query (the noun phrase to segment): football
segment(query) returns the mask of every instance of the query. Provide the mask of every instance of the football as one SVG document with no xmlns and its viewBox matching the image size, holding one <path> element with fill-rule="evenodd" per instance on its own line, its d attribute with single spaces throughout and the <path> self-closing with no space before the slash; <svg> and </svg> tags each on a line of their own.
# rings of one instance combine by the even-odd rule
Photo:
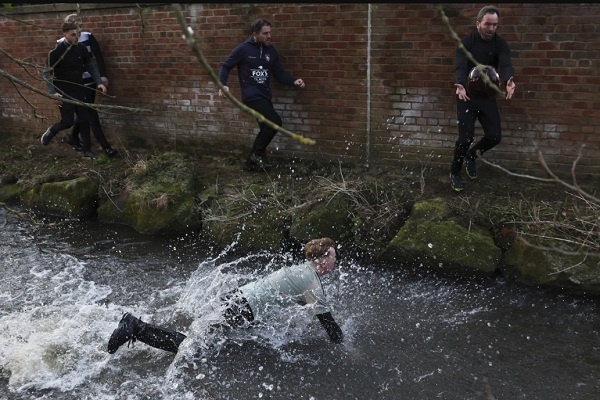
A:
<svg viewBox="0 0 600 400">
<path fill-rule="evenodd" d="M 475 67 L 471 70 L 468 76 L 466 90 L 471 97 L 485 99 L 493 96 L 497 93 L 494 88 L 488 85 L 482 75 L 487 75 L 492 83 L 499 87 L 500 83 L 500 77 L 496 70 L 492 66 L 484 65 L 481 70 Z"/>
</svg>

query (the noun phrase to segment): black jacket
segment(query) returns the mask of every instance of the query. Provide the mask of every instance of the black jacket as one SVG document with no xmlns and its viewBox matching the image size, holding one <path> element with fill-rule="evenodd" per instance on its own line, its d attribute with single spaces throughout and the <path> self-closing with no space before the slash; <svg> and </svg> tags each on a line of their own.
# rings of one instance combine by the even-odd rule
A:
<svg viewBox="0 0 600 400">
<path fill-rule="evenodd" d="M 512 65 L 510 48 L 506 40 L 496 33 L 491 40 L 487 41 L 482 39 L 477 30 L 473 30 L 470 34 L 463 38 L 461 42 L 479 63 L 491 66 L 498 70 L 502 82 L 505 84 L 510 77 L 514 76 L 514 69 Z M 455 82 L 460 84 L 466 87 L 466 83 L 468 75 L 471 70 L 475 65 L 459 47 L 457 47 L 455 61 Z"/>
<path fill-rule="evenodd" d="M 102 83 L 98 69 L 92 60 L 86 47 L 80 43 L 72 46 L 65 41 L 61 41 L 48 54 L 44 76 L 48 91 L 51 94 L 59 93 L 83 101 L 89 94 L 89 89 L 83 87 L 84 82 L 83 75 L 84 71 L 89 72 L 97 86 Z"/>
</svg>

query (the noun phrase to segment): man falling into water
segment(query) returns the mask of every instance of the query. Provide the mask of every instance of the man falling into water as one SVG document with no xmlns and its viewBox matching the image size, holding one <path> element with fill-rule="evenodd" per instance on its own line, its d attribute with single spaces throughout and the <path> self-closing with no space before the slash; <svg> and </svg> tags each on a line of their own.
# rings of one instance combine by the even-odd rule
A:
<svg viewBox="0 0 600 400">
<path fill-rule="evenodd" d="M 306 261 L 298 265 L 283 268 L 253 282 L 247 284 L 227 294 L 223 299 L 224 307 L 225 329 L 248 326 L 252 321 L 258 321 L 270 310 L 297 304 L 307 307 L 310 314 L 316 316 L 332 341 L 338 343 L 343 342 L 343 332 L 332 316 L 326 300 L 320 277 L 332 271 L 336 260 L 335 242 L 328 237 L 309 241 L 304 248 Z M 180 344 L 187 337 L 182 333 L 148 324 L 126 312 L 110 337 L 107 351 L 113 355 L 122 344 L 138 340 L 153 347 L 172 352 L 177 352 Z"/>
</svg>

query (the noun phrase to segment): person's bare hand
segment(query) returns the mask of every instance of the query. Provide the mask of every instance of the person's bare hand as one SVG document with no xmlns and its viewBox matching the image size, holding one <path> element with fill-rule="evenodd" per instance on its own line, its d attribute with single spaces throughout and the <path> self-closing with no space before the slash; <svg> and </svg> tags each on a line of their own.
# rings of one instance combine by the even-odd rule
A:
<svg viewBox="0 0 600 400">
<path fill-rule="evenodd" d="M 303 80 L 301 79 L 296 79 L 298 80 L 294 81 L 294 85 L 298 87 L 303 88 L 305 87 L 305 84 Z"/>
<path fill-rule="evenodd" d="M 97 89 L 101 90 L 103 94 L 106 94 L 107 90 L 105 85 L 103 84 L 101 84 L 97 86 Z"/>
<path fill-rule="evenodd" d="M 218 95 L 220 96 L 218 97 L 225 97 L 224 91 L 225 92 L 229 92 L 229 90 L 228 86 L 223 86 L 223 89 L 219 89 Z"/>
<path fill-rule="evenodd" d="M 509 100 L 511 99 L 514 93 L 516 85 L 514 82 L 514 80 L 512 76 L 507 82 L 506 85 L 506 99 Z"/>
<path fill-rule="evenodd" d="M 467 96 L 466 90 L 463 86 L 463 85 L 457 83 L 453 85 L 456 87 L 456 94 L 460 100 L 467 101 L 471 99 Z"/>
</svg>

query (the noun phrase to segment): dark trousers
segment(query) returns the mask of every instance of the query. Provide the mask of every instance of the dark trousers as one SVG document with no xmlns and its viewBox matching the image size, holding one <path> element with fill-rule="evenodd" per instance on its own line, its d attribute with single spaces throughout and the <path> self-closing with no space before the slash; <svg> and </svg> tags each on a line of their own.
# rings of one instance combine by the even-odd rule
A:
<svg viewBox="0 0 600 400">
<path fill-rule="evenodd" d="M 91 149 L 90 132 L 90 109 L 89 107 L 63 102 L 59 107 L 61 117 L 60 121 L 50 127 L 50 131 L 55 135 L 61 131 L 69 128 L 74 125 L 75 115 L 79 122 L 83 151 L 87 151 Z"/>
<path fill-rule="evenodd" d="M 458 139 L 455 144 L 454 156 L 451 167 L 452 174 L 459 174 L 462 168 L 463 162 L 465 157 L 476 158 L 476 151 L 480 151 L 482 154 L 500 143 L 501 139 L 501 124 L 499 112 L 495 96 L 488 99 L 472 99 L 466 102 L 457 98 Z M 475 137 L 475 126 L 476 121 L 480 122 L 485 136 L 470 149 Z"/>
<path fill-rule="evenodd" d="M 224 307 L 224 316 L 226 323 L 215 323 L 210 326 L 211 333 L 226 334 L 233 328 L 247 327 L 255 318 L 248 302 L 239 289 L 234 289 L 222 297 L 221 300 Z M 135 333 L 135 339 L 147 344 L 153 347 L 173 352 L 177 352 L 179 346 L 187 336 L 179 332 L 139 321 Z"/>
<path fill-rule="evenodd" d="M 275 136 L 277 131 L 264 123 L 258 122 L 259 128 L 259 132 L 256 137 L 252 147 L 252 150 L 250 154 L 255 153 L 261 156 L 265 155 L 267 147 Z M 258 99 L 260 100 L 245 101 L 244 104 L 249 107 L 262 114 L 266 118 L 277 125 L 282 126 L 282 120 L 278 113 L 275 110 L 271 101 L 266 99 Z"/>
<path fill-rule="evenodd" d="M 94 109 L 90 108 L 89 110 L 90 118 L 90 127 L 91 131 L 94 135 L 99 144 L 105 149 L 111 147 L 106 138 L 100 124 L 100 120 L 98 112 Z M 76 118 L 71 133 L 71 138 L 77 141 L 81 130 L 79 118 Z M 90 91 L 90 95 L 88 103 L 92 104 L 95 103 L 96 91 Z"/>
</svg>

